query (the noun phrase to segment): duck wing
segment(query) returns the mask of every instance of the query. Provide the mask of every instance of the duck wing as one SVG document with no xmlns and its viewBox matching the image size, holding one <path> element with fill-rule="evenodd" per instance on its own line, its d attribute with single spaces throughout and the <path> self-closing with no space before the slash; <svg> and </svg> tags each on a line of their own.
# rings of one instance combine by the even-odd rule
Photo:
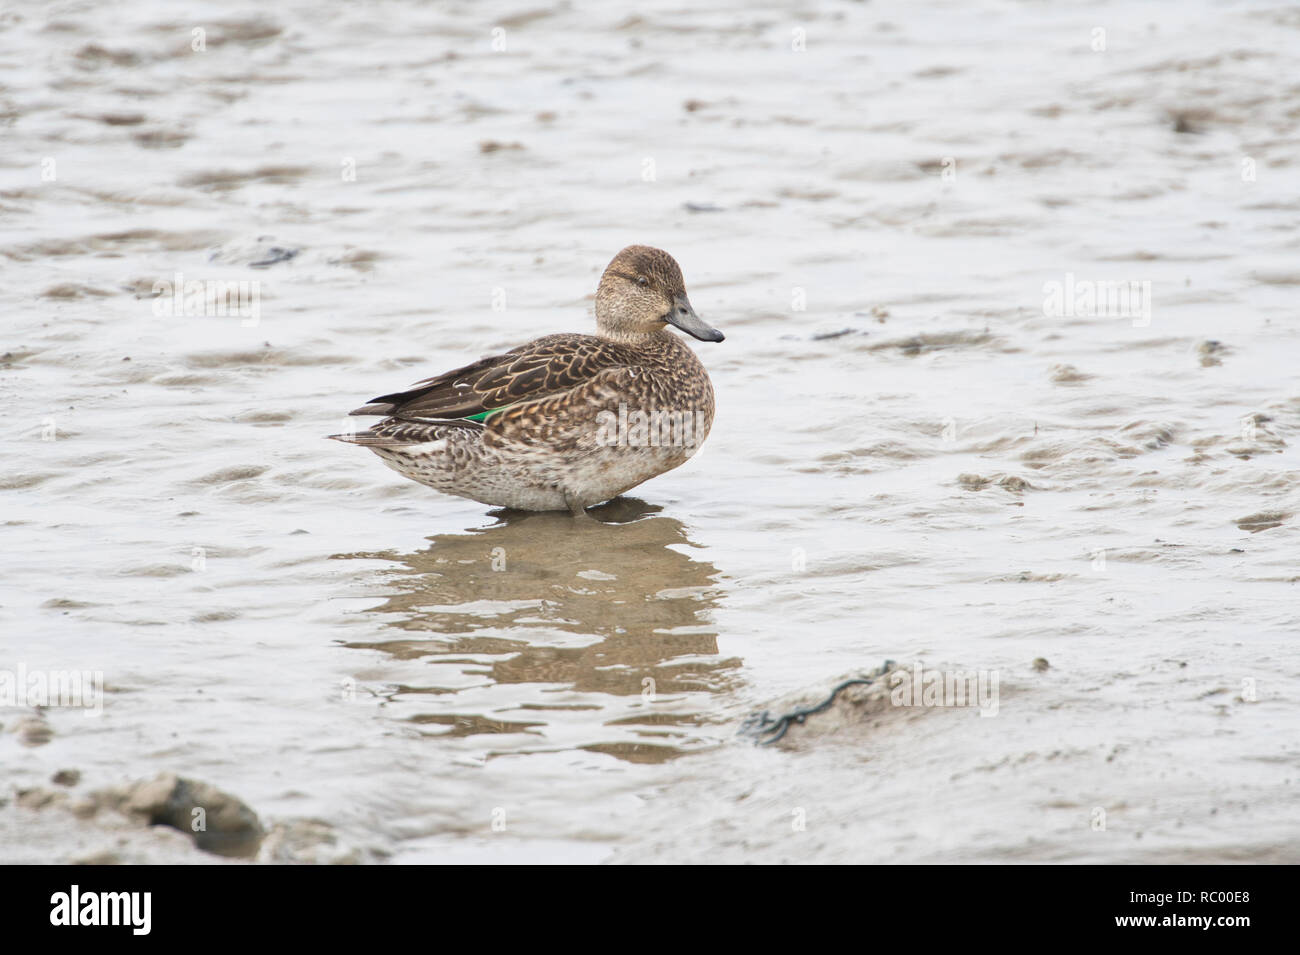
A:
<svg viewBox="0 0 1300 955">
<path fill-rule="evenodd" d="M 623 345 L 590 335 L 559 334 L 547 336 L 505 353 L 484 358 L 472 364 L 416 383 L 410 389 L 378 397 L 350 413 L 354 415 L 376 415 L 412 420 L 482 419 L 486 414 L 523 401 L 535 401 L 570 390 L 593 379 L 604 370 L 636 365 L 635 356 Z"/>
</svg>

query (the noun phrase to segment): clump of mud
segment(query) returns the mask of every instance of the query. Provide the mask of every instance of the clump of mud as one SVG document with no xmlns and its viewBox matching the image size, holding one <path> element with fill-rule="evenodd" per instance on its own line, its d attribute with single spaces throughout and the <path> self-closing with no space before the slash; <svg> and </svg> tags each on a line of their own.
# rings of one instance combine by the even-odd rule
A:
<svg viewBox="0 0 1300 955">
<path fill-rule="evenodd" d="M 126 815 L 142 818 L 150 825 L 165 825 L 190 835 L 198 848 L 222 856 L 248 858 L 256 856 L 265 832 L 255 813 L 242 801 L 208 784 L 180 777 L 172 773 L 164 773 L 151 780 L 135 782 L 123 787 L 106 790 L 101 794 L 105 803 Z"/>
<path fill-rule="evenodd" d="M 292 864 L 352 864 L 381 859 L 384 853 L 367 853 L 355 846 L 342 845 L 332 825 L 316 819 L 294 817 L 265 828 L 255 812 L 242 800 L 211 785 L 170 773 L 91 791 L 75 792 L 82 779 L 79 770 L 61 769 L 51 777 L 55 788 L 35 787 L 17 790 L 12 805 L 0 797 L 0 810 L 18 814 L 15 819 L 0 818 L 0 855 L 10 848 L 2 843 L 7 829 L 21 839 L 22 862 L 97 864 L 185 864 L 214 861 L 212 855 L 233 862 Z M 58 845 L 58 856 L 43 854 L 42 845 Z M 76 828 L 69 830 L 68 814 L 79 820 Z"/>
</svg>

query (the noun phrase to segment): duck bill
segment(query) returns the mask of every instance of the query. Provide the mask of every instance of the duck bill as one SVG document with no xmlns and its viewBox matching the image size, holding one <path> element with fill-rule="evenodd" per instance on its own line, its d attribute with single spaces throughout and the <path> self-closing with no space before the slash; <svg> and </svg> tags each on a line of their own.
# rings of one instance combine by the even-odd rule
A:
<svg viewBox="0 0 1300 955">
<path fill-rule="evenodd" d="M 675 297 L 674 306 L 664 319 L 670 324 L 701 341 L 718 342 L 724 341 L 723 333 L 703 322 L 695 312 L 685 294 Z"/>
</svg>

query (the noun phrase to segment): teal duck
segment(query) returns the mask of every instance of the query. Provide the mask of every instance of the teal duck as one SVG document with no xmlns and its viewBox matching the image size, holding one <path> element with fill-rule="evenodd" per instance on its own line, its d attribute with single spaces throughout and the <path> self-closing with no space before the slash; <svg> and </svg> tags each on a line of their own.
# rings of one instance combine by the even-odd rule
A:
<svg viewBox="0 0 1300 955">
<path fill-rule="evenodd" d="M 499 507 L 536 511 L 568 509 L 577 515 L 687 461 L 707 437 L 714 419 L 714 391 L 703 364 L 669 325 L 703 341 L 722 342 L 724 335 L 701 320 L 690 305 L 679 264 L 663 250 L 634 244 L 617 254 L 602 274 L 595 296 L 596 334 L 555 333 L 375 399 L 350 414 L 383 416 L 369 429 L 330 437 L 368 448 L 404 476 L 442 492 Z"/>
</svg>

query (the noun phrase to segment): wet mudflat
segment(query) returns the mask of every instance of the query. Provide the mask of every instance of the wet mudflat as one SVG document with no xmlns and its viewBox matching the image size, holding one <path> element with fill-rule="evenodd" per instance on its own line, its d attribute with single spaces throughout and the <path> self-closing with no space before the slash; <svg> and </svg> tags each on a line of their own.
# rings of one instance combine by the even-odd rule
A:
<svg viewBox="0 0 1300 955">
<path fill-rule="evenodd" d="M 1140 5 L 1106 12 L 994 4 L 813 3 L 739 14 L 731 5 L 639 5 L 636 14 L 500 4 L 140 4 L 12 4 L 0 18 L 0 396 L 9 430 L 0 482 L 0 670 L 102 674 L 98 716 L 67 707 L 0 706 L 0 861 L 229 861 L 170 831 L 128 826 L 105 794 L 172 772 L 241 799 L 267 836 L 255 858 L 289 861 L 1292 861 L 1300 855 L 1295 814 L 1300 477 L 1296 84 L 1289 77 L 1300 17 L 1265 4 Z M 694 307 L 728 339 L 698 348 L 719 396 L 713 435 L 692 462 L 575 523 L 565 515 L 495 513 L 403 481 L 366 452 L 324 440 L 362 400 L 548 332 L 591 329 L 590 295 L 608 257 L 632 241 L 665 247 L 682 264 Z M 734 735 L 748 712 L 803 701 L 890 658 L 899 666 L 999 674 L 997 716 L 969 707 L 893 707 L 866 693 L 759 749 Z M 256 283 L 242 313 L 192 315 L 175 291 L 190 282 Z"/>
</svg>

